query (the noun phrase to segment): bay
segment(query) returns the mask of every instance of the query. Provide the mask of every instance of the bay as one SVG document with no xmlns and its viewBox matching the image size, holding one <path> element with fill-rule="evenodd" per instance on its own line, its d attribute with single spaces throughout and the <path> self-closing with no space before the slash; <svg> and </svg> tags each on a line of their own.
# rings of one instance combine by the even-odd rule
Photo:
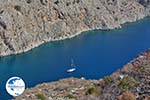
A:
<svg viewBox="0 0 150 100">
<path fill-rule="evenodd" d="M 32 87 L 38 84 L 45 82 L 49 82 L 56 81 L 60 79 L 71 77 L 84 77 L 87 79 L 99 79 L 111 74 L 120 68 L 131 60 L 136 57 L 142 52 L 143 52 L 150 47 L 150 21 L 149 17 L 134 23 L 128 23 L 123 25 L 122 29 L 109 30 L 105 31 L 99 30 L 88 31 L 81 34 L 73 38 L 61 41 L 51 42 L 41 45 L 41 46 L 23 54 L 18 55 L 14 55 L 0 58 L 0 100 L 7 100 L 13 98 L 7 94 L 5 88 L 5 84 L 9 77 L 18 76 L 22 78 L 25 82 L 27 88 Z M 72 73 L 65 72 L 70 68 L 71 59 L 74 59 L 74 63 L 76 64 L 76 71 Z"/>
</svg>

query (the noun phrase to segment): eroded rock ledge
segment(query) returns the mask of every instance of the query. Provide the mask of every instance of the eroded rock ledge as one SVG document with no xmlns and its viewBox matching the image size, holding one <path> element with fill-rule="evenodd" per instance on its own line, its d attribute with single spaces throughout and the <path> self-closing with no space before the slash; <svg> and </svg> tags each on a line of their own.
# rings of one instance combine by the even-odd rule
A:
<svg viewBox="0 0 150 100">
<path fill-rule="evenodd" d="M 123 23 L 129 22 L 133 22 L 140 19 L 144 18 L 146 16 L 150 15 L 149 4 L 149 0 L 145 0 L 143 3 L 143 0 L 0 0 L 0 56 L 10 55 L 11 54 L 15 54 L 28 51 L 35 47 L 36 47 L 43 43 L 50 41 L 62 40 L 63 39 L 70 38 L 84 31 L 95 29 L 111 29 L 120 28 Z"/>
<path fill-rule="evenodd" d="M 56 82 L 46 83 L 44 83 L 33 88 L 27 89 L 26 90 L 22 95 L 16 98 L 16 100 L 35 100 L 39 99 L 46 100 L 92 100 L 150 100 L 150 84 L 149 86 L 150 80 L 150 49 L 146 51 L 148 52 L 142 54 L 137 58 L 131 61 L 127 64 L 121 69 L 116 72 L 114 72 L 111 76 L 107 76 L 102 79 L 98 80 L 91 80 L 72 78 L 60 80 Z"/>
</svg>

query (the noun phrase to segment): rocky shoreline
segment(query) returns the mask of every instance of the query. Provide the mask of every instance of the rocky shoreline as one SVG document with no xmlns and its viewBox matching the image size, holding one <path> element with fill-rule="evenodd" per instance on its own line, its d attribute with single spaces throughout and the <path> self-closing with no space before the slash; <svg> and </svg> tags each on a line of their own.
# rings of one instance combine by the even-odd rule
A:
<svg viewBox="0 0 150 100">
<path fill-rule="evenodd" d="M 131 61 L 122 68 L 112 74 L 112 75 L 104 77 L 103 79 L 95 80 L 87 80 L 83 78 L 79 79 L 80 78 L 72 78 L 64 79 L 54 82 L 48 83 L 44 83 L 36 86 L 32 88 L 26 89 L 24 93 L 20 96 L 15 98 L 15 100 L 38 100 L 36 99 L 45 100 L 150 100 L 150 84 L 149 86 L 150 78 L 150 49 L 143 53 L 139 55 L 140 56 Z"/>
<path fill-rule="evenodd" d="M 85 31 L 96 29 L 101 29 L 106 30 L 110 29 L 121 28 L 121 24 L 128 22 L 134 22 L 138 20 L 142 19 L 150 14 L 150 8 L 149 10 L 150 1 L 148 0 L 106 0 L 69 0 L 13 0 L 0 0 L 0 56 L 3 56 L 25 52 L 26 52 L 42 44 L 50 41 L 54 41 L 63 40 L 67 38 L 71 38 Z"/>
</svg>

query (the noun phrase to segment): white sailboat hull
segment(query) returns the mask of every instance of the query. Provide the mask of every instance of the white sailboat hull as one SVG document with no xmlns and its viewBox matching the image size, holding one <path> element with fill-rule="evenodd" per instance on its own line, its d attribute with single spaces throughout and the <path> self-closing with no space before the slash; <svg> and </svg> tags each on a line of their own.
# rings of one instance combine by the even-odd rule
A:
<svg viewBox="0 0 150 100">
<path fill-rule="evenodd" d="M 72 69 L 68 69 L 67 72 L 70 73 L 75 71 L 77 69 L 73 68 Z"/>
</svg>

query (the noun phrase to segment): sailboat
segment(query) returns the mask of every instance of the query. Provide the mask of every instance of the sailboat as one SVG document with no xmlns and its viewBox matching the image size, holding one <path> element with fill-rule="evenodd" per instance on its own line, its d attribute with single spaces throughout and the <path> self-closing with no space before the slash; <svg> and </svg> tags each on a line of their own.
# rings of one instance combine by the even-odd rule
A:
<svg viewBox="0 0 150 100">
<path fill-rule="evenodd" d="M 66 71 L 69 73 L 74 72 L 76 70 L 75 65 L 73 59 L 71 59 L 71 68 Z"/>
</svg>

